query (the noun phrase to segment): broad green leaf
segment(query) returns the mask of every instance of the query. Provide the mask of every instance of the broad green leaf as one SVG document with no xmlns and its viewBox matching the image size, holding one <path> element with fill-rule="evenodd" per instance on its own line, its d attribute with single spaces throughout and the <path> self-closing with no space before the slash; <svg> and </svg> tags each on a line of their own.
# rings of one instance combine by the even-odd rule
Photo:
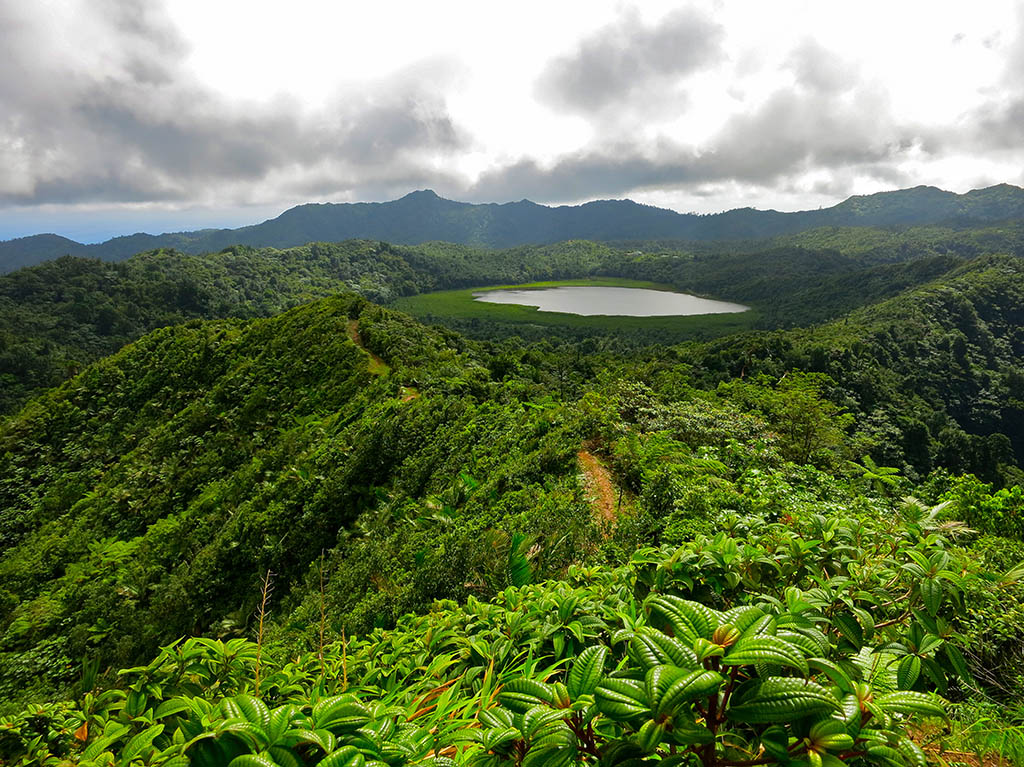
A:
<svg viewBox="0 0 1024 767">
<path fill-rule="evenodd" d="M 643 757 L 644 753 L 636 743 L 623 739 L 612 740 L 603 750 L 600 766 L 609 765 L 613 766 L 620 765 L 632 765 L 637 764 L 639 759 Z"/>
<path fill-rule="evenodd" d="M 541 704 L 533 707 L 524 713 L 522 717 L 522 724 L 520 729 L 524 737 L 531 739 L 536 737 L 544 728 L 553 723 L 562 721 L 565 712 L 558 709 L 553 709 L 545 705 Z"/>
<path fill-rule="evenodd" d="M 780 677 L 768 677 L 755 680 L 742 687 L 738 699 L 733 700 L 727 712 L 730 719 L 741 722 L 754 724 L 761 723 L 772 724 L 792 721 L 813 714 L 824 714 L 841 710 L 840 703 L 829 691 L 813 682 L 803 679 Z"/>
<path fill-rule="evenodd" d="M 808 666 L 812 671 L 819 672 L 827 676 L 842 692 L 847 693 L 853 692 L 855 688 L 854 683 L 849 674 L 840 666 L 828 660 L 820 658 L 812 658 L 808 660 Z"/>
<path fill-rule="evenodd" d="M 853 606 L 851 610 L 861 627 L 863 636 L 865 641 L 869 641 L 874 635 L 875 623 L 874 619 L 870 613 L 862 608 Z"/>
<path fill-rule="evenodd" d="M 158 720 L 189 709 L 189 705 L 187 701 L 180 697 L 175 697 L 164 701 L 157 707 L 153 718 Z"/>
<path fill-rule="evenodd" d="M 774 616 L 762 613 L 762 615 L 753 619 L 743 630 L 743 635 L 758 635 L 762 634 L 773 635 L 777 634 L 777 622 Z"/>
<path fill-rule="evenodd" d="M 686 642 L 692 643 L 699 638 L 710 639 L 720 622 L 720 616 L 712 610 L 701 604 L 672 595 L 658 595 L 648 599 L 647 606 L 651 613 L 661 617 L 671 628 L 675 636 Z"/>
<path fill-rule="evenodd" d="M 304 743 L 311 743 L 316 745 L 322 749 L 326 754 L 334 749 L 335 741 L 335 737 L 330 731 L 326 730 L 315 731 L 307 729 L 300 728 L 290 730 L 285 733 L 283 741 L 286 745 L 292 746 Z"/>
<path fill-rule="evenodd" d="M 555 698 L 554 690 L 551 685 L 527 678 L 518 678 L 505 683 L 498 696 L 499 703 L 515 712 L 522 713 L 539 704 L 552 704 Z"/>
<path fill-rule="evenodd" d="M 271 743 L 277 743 L 288 729 L 292 718 L 295 712 L 295 706 L 291 705 L 284 705 L 278 707 L 271 712 L 268 724 L 266 730 L 268 738 Z"/>
<path fill-rule="evenodd" d="M 830 718 L 818 722 L 811 727 L 809 734 L 810 740 L 817 746 L 828 750 L 839 751 L 849 749 L 854 746 L 854 739 L 848 734 L 844 722 Z"/>
<path fill-rule="evenodd" d="M 866 750 L 867 755 L 874 761 L 878 761 L 890 764 L 894 767 L 906 767 L 904 756 L 897 750 L 888 746 L 880 745 L 868 746 Z"/>
<path fill-rule="evenodd" d="M 290 749 L 277 745 L 268 747 L 267 753 L 273 761 L 279 767 L 305 767 L 299 759 Z"/>
<path fill-rule="evenodd" d="M 151 746 L 152 742 L 164 729 L 164 725 L 157 724 L 146 729 L 134 736 L 125 746 L 121 752 L 120 757 L 124 762 L 129 763 L 135 758 L 140 756 Z"/>
<path fill-rule="evenodd" d="M 155 762 L 162 767 L 191 767 L 191 761 L 188 756 L 181 754 L 164 760 L 163 756 L 159 757 L 162 761 Z"/>
<path fill-rule="evenodd" d="M 743 633 L 753 624 L 757 621 L 770 616 L 766 616 L 763 610 L 753 605 L 745 605 L 732 608 L 724 612 L 721 617 L 723 623 L 732 624 Z"/>
<path fill-rule="evenodd" d="M 784 666 L 796 669 L 805 675 L 809 673 L 807 661 L 800 649 L 776 636 L 760 635 L 742 637 L 726 654 L 722 661 L 722 665 L 750 665 L 764 663 Z"/>
<path fill-rule="evenodd" d="M 911 715 L 935 716 L 945 718 L 946 714 L 942 704 L 942 700 L 933 694 L 929 694 L 910 691 L 898 691 L 875 697 L 875 704 L 885 711 L 901 713 Z"/>
<path fill-rule="evenodd" d="M 521 735 L 517 729 L 511 728 L 489 728 L 486 730 L 480 731 L 476 731 L 475 738 L 483 747 L 485 751 L 493 751 L 520 739 Z"/>
<path fill-rule="evenodd" d="M 862 648 L 864 639 L 862 629 L 856 618 L 846 613 L 837 613 L 833 618 L 833 623 L 845 639 L 857 649 Z"/>
<path fill-rule="evenodd" d="M 269 744 L 269 740 L 263 730 L 259 726 L 244 719 L 231 719 L 224 722 L 218 729 L 222 732 L 229 732 L 233 733 L 249 744 L 254 749 L 261 750 Z"/>
<path fill-rule="evenodd" d="M 682 668 L 693 668 L 698 666 L 698 658 L 692 649 L 679 640 L 650 627 L 641 627 L 630 639 L 629 644 L 630 656 L 645 670 L 657 665 L 673 665 Z"/>
<path fill-rule="evenodd" d="M 937 663 L 935 659 L 930 657 L 924 657 L 922 660 L 922 669 L 931 682 L 933 683 L 940 694 L 946 694 L 948 685 L 945 673 L 941 666 Z"/>
<path fill-rule="evenodd" d="M 687 702 L 715 694 L 725 681 L 721 675 L 714 671 L 697 670 L 689 671 L 670 666 L 658 666 L 648 671 L 645 681 L 647 700 L 655 717 L 670 715 Z"/>
<path fill-rule="evenodd" d="M 513 717 L 512 713 L 504 709 L 496 707 L 484 710 L 479 713 L 478 718 L 482 723 L 489 727 L 496 728 L 509 728 L 513 726 Z"/>
<path fill-rule="evenodd" d="M 901 659 L 897 668 L 897 679 L 899 688 L 903 690 L 910 690 L 918 680 L 921 670 L 921 662 L 920 658 L 914 655 L 906 655 Z"/>
<path fill-rule="evenodd" d="M 973 679 L 963 655 L 957 647 L 947 641 L 943 647 L 943 651 L 954 670 L 961 680 L 971 683 Z"/>
<path fill-rule="evenodd" d="M 706 659 L 714 657 L 720 657 L 724 655 L 725 651 L 724 647 L 709 640 L 703 638 L 699 638 L 693 642 L 693 650 L 699 663 L 703 663 Z"/>
<path fill-rule="evenodd" d="M 347 732 L 353 731 L 363 726 L 370 721 L 370 716 L 366 707 L 351 695 L 343 695 L 324 699 L 315 704 L 313 710 L 313 719 L 317 729 L 326 729 L 336 732 L 340 731 Z"/>
<path fill-rule="evenodd" d="M 943 587 L 940 581 L 935 578 L 929 578 L 921 581 L 920 586 L 920 592 L 923 604 L 929 615 L 933 617 L 937 616 L 940 608 L 943 596 Z"/>
<path fill-rule="evenodd" d="M 531 748 L 522 762 L 523 767 L 570 767 L 576 762 L 577 749 L 566 746 L 548 747 Z"/>
<path fill-rule="evenodd" d="M 933 634 L 926 634 L 922 639 L 918 648 L 918 652 L 922 655 L 926 655 L 933 652 L 943 645 L 944 640 Z"/>
<path fill-rule="evenodd" d="M 270 724 L 271 717 L 270 710 L 263 701 L 253 696 L 247 695 L 238 695 L 231 699 L 227 699 L 233 701 L 241 711 L 245 719 L 266 731 Z"/>
<path fill-rule="evenodd" d="M 919 745 L 909 738 L 901 737 L 898 744 L 897 749 L 904 757 L 909 767 L 928 767 L 929 762 L 927 757 Z"/>
<path fill-rule="evenodd" d="M 694 721 L 688 716 L 674 718 L 672 730 L 666 733 L 665 739 L 681 746 L 705 745 L 715 740 L 715 734 L 707 727 Z"/>
<path fill-rule="evenodd" d="M 277 763 L 267 756 L 260 754 L 244 754 L 236 757 L 229 762 L 228 767 L 280 767 Z"/>
<path fill-rule="evenodd" d="M 791 756 L 788 750 L 789 740 L 789 735 L 787 729 L 781 725 L 774 725 L 765 729 L 761 736 L 761 740 L 766 752 L 777 760 L 790 762 Z"/>
<path fill-rule="evenodd" d="M 82 756 L 83 760 L 87 760 L 94 759 L 102 753 L 111 745 L 130 731 L 130 726 L 126 724 L 115 723 L 111 722 L 104 729 L 104 734 L 95 740 L 83 751 Z"/>
<path fill-rule="evenodd" d="M 800 648 L 804 655 L 809 658 L 814 657 L 828 657 L 831 647 L 828 638 L 821 632 L 816 629 L 795 630 L 779 629 L 775 636 Z"/>
<path fill-rule="evenodd" d="M 635 740 L 638 746 L 642 749 L 644 753 L 653 753 L 663 740 L 665 733 L 665 725 L 654 720 L 648 720 L 640 729 L 636 736 Z"/>
<path fill-rule="evenodd" d="M 593 694 L 604 673 L 604 667 L 608 652 L 608 648 L 602 645 L 595 645 L 585 648 L 576 659 L 568 675 L 566 682 L 566 687 L 571 698 L 576 699 L 583 695 Z"/>
<path fill-rule="evenodd" d="M 325 757 L 317 763 L 317 767 L 363 767 L 366 761 L 362 753 L 352 745 L 345 745 Z"/>
<path fill-rule="evenodd" d="M 625 721 L 649 714 L 650 710 L 647 704 L 644 684 L 635 680 L 612 678 L 605 678 L 598 686 L 595 692 L 595 701 L 598 708 L 601 712 L 610 718 L 619 721 Z"/>
</svg>

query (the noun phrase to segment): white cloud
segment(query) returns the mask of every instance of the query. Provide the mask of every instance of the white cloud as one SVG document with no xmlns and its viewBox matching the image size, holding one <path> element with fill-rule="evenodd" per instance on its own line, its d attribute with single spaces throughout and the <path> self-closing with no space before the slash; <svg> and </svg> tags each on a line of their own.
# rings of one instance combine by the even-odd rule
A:
<svg viewBox="0 0 1024 767">
<path fill-rule="evenodd" d="M 1024 13 L 1013 0 L 994 0 L 978 5 L 870 0 L 853 5 L 791 0 L 769 3 L 593 1 L 417 4 L 387 0 L 369 4 L 208 0 L 71 0 L 37 4 L 0 0 L 0 164 L 0 199 L 13 208 L 0 209 L 0 236 L 12 236 L 25 209 L 48 204 L 58 230 L 60 206 L 105 205 L 152 212 L 221 207 L 233 224 L 241 205 L 285 206 L 313 199 L 386 199 L 426 185 L 445 195 L 571 202 L 603 196 L 628 196 L 681 210 L 712 211 L 743 205 L 789 209 L 835 203 L 845 195 L 926 182 L 962 192 L 977 182 L 1021 182 L 1024 94 Z"/>
</svg>

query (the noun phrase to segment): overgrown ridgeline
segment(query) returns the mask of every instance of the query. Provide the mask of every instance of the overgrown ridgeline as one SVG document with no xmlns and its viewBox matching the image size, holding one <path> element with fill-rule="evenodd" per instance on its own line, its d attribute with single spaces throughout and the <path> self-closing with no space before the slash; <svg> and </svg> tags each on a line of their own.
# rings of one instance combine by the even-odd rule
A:
<svg viewBox="0 0 1024 767">
<path fill-rule="evenodd" d="M 154 332 L 33 402 L 0 429 L 0 697 L 9 716 L 0 723 L 0 760 L 163 764 L 274 764 L 418 764 L 440 759 L 495 765 L 604 763 L 681 758 L 712 765 L 858 762 L 919 765 L 944 729 L 920 719 L 948 712 L 959 717 L 953 745 L 984 743 L 990 732 L 969 723 L 994 715 L 1000 734 L 1014 733 L 1012 703 L 1024 699 L 1020 570 L 1024 547 L 1004 520 L 1020 514 L 1020 494 L 938 473 L 922 485 L 857 454 L 854 418 L 824 396 L 828 382 L 807 373 L 701 391 L 684 368 L 581 354 L 568 373 L 589 382 L 584 394 L 564 396 L 565 358 L 511 345 L 480 346 L 348 296 L 320 300 L 269 319 L 191 323 Z M 602 466 L 616 501 L 609 517 L 596 501 L 583 452 Z M 967 514 L 983 538 L 955 523 Z"/>
<path fill-rule="evenodd" d="M 984 257 L 968 262 L 945 277 L 897 297 L 850 313 L 846 318 L 814 329 L 732 337 L 682 348 L 679 356 L 691 365 L 691 374 L 704 385 L 743 386 L 735 380 L 763 374 L 778 380 L 793 370 L 826 374 L 831 400 L 856 416 L 855 435 L 856 451 L 921 477 L 936 467 L 977 474 L 988 482 L 1019 483 L 1018 457 L 1024 454 L 1024 379 L 1021 372 L 1024 349 L 1024 262 L 1014 257 Z"/>
<path fill-rule="evenodd" d="M 1022 249 L 1020 227 L 1009 226 L 971 230 L 921 229 L 898 233 L 861 229 L 812 231 L 786 239 L 728 246 L 690 243 L 640 243 L 621 248 L 580 241 L 495 251 L 438 243 L 412 247 L 365 241 L 310 245 L 282 250 L 233 247 L 212 255 L 188 256 L 172 251 L 154 251 L 117 263 L 68 257 L 0 277 L 0 413 L 12 413 L 31 396 L 52 386 L 152 329 L 195 319 L 268 317 L 291 306 L 340 291 L 353 290 L 378 303 L 437 290 L 558 279 L 617 277 L 658 282 L 682 290 L 740 301 L 756 308 L 751 318 L 759 328 L 802 326 L 826 320 L 937 278 L 960 264 L 964 258 L 990 253 L 1015 253 Z M 477 338 L 519 336 L 530 341 L 554 337 L 618 349 L 718 335 L 736 330 L 735 322 L 712 317 L 704 326 L 692 318 L 675 326 L 665 321 L 634 321 L 627 327 L 594 320 L 573 325 L 466 318 L 460 312 L 427 310 L 418 314 L 426 322 L 436 321 Z"/>
<path fill-rule="evenodd" d="M 70 681 L 81 657 L 96 655 L 105 667 L 139 659 L 182 633 L 246 633 L 253 604 L 252 577 L 269 569 L 276 573 L 280 597 L 295 607 L 305 592 L 310 563 L 333 548 L 332 611 L 356 628 L 386 622 L 437 597 L 460 596 L 503 583 L 500 556 L 518 530 L 549 530 L 536 565 L 555 572 L 593 544 L 594 529 L 574 471 L 578 443 L 543 402 L 545 387 L 522 377 L 499 383 L 472 350 L 459 351 L 459 339 L 438 334 L 351 297 L 330 299 L 247 325 L 232 323 L 192 324 L 155 332 L 39 399 L 5 423 L 0 439 L 0 533 L 3 630 L 0 690 L 5 697 Z M 391 370 L 371 373 L 371 358 L 349 339 L 353 319 L 361 342 L 385 359 Z"/>
<path fill-rule="evenodd" d="M 170 251 L 146 253 L 117 264 L 67 257 L 0 277 L 0 412 L 13 412 L 32 394 L 55 385 L 93 361 L 111 353 L 150 330 L 199 318 L 248 318 L 269 316 L 309 300 L 343 291 L 357 291 L 376 302 L 387 302 L 399 296 L 455 286 L 571 276 L 594 273 L 612 251 L 589 243 L 568 244 L 554 248 L 521 249 L 506 259 L 491 252 L 443 244 L 410 248 L 365 241 L 352 241 L 336 244 L 314 244 L 285 251 L 235 248 L 198 258 Z"/>
</svg>

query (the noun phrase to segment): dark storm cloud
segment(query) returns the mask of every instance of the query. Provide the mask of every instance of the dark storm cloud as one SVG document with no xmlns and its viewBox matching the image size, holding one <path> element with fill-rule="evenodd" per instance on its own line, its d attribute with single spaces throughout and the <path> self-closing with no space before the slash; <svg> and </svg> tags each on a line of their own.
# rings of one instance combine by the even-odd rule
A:
<svg viewBox="0 0 1024 767">
<path fill-rule="evenodd" d="M 547 66 L 538 83 L 538 95 L 555 106 L 589 113 L 621 105 L 633 96 L 646 94 L 651 86 L 677 79 L 720 59 L 724 28 L 694 9 L 680 9 L 653 26 L 645 26 L 633 12 L 583 40 L 572 54 L 554 60 Z"/>
<path fill-rule="evenodd" d="M 309 174 L 325 182 L 321 194 L 373 185 L 385 177 L 420 176 L 429 155 L 461 148 L 465 140 L 448 115 L 443 100 L 431 84 L 406 72 L 391 82 L 375 83 L 371 93 L 349 93 L 311 115 L 286 99 L 256 104 L 235 103 L 201 85 L 183 66 L 188 47 L 156 1 L 104 0 L 89 5 L 89 15 L 83 22 L 89 35 L 80 49 L 54 45 L 45 7 L 13 0 L 0 0 L 0 19 L 6 43 L 0 49 L 0 164 L 6 176 L 0 179 L 0 202 L 16 204 L 182 200 L 193 197 L 202 186 L 255 183 L 270 177 Z"/>
</svg>

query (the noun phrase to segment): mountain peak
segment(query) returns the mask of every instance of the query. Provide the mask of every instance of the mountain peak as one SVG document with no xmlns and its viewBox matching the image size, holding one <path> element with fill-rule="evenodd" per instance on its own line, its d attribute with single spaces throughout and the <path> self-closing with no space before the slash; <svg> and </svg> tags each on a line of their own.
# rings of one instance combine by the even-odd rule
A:
<svg viewBox="0 0 1024 767">
<path fill-rule="evenodd" d="M 928 186 L 851 197 L 834 207 L 790 213 L 744 209 L 705 215 L 684 214 L 627 200 L 597 200 L 579 205 L 550 206 L 530 201 L 476 204 L 445 199 L 429 188 L 413 191 L 395 201 L 376 203 L 299 205 L 266 222 L 242 228 L 120 237 L 95 245 L 84 245 L 53 236 L 25 238 L 0 244 L 0 273 L 67 254 L 121 260 L 144 250 L 171 246 L 187 253 L 215 252 L 233 245 L 284 248 L 315 241 L 334 242 L 350 239 L 382 240 L 396 244 L 412 245 L 430 241 L 443 241 L 481 247 L 501 248 L 584 239 L 599 241 L 678 240 L 713 241 L 766 238 L 826 226 L 904 227 L 965 222 L 999 222 L 1024 218 L 1024 190 L 1006 183 L 961 195 Z"/>
<path fill-rule="evenodd" d="M 432 189 L 422 189 L 413 191 L 400 198 L 400 201 L 411 200 L 439 200 L 443 199 Z"/>
</svg>

